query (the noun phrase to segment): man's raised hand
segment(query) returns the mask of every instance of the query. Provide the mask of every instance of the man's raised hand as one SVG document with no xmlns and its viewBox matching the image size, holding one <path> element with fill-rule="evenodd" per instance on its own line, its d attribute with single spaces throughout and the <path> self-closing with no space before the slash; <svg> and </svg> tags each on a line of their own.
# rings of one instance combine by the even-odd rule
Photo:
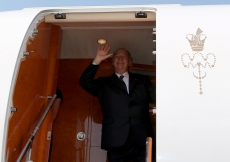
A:
<svg viewBox="0 0 230 162">
<path fill-rule="evenodd" d="M 100 64 L 100 62 L 106 59 L 107 59 L 107 58 L 112 56 L 112 54 L 108 54 L 108 53 L 110 50 L 110 46 L 106 44 L 105 45 L 99 46 L 98 47 L 97 53 L 95 58 L 93 62 L 97 64 Z"/>
</svg>

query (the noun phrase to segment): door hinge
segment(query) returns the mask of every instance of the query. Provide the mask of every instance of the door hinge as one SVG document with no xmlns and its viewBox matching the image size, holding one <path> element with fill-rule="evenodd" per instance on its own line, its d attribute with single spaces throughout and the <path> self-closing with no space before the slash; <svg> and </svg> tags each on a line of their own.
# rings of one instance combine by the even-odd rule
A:
<svg viewBox="0 0 230 162">
<path fill-rule="evenodd" d="M 135 13 L 135 18 L 147 18 L 147 13 L 145 12 L 140 11 Z"/>
</svg>

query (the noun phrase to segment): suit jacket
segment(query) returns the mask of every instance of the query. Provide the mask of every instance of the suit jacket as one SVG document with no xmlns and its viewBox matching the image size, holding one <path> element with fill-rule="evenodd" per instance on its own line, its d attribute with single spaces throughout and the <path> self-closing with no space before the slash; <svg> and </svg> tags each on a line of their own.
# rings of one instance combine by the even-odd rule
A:
<svg viewBox="0 0 230 162">
<path fill-rule="evenodd" d="M 102 109 L 103 114 L 102 129 L 102 133 L 101 148 L 104 149 L 119 147 L 124 145 L 130 133 L 132 133 L 134 138 L 140 146 L 145 145 L 147 136 L 153 136 L 151 123 L 149 115 L 149 101 L 155 101 L 155 86 L 152 85 L 148 76 L 137 74 L 129 73 L 129 95 L 126 89 L 122 84 L 122 83 L 115 73 L 111 76 L 107 77 L 101 77 L 97 79 L 93 79 L 96 73 L 99 66 L 97 65 L 90 64 L 86 70 L 83 73 L 80 79 L 80 85 L 89 92 L 94 95 L 98 96 Z"/>
</svg>

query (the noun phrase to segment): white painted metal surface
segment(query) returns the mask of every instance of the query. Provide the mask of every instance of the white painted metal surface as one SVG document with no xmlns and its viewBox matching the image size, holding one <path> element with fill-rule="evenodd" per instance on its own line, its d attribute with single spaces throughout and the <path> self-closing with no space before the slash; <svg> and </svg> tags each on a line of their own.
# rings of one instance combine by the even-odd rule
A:
<svg viewBox="0 0 230 162">
<path fill-rule="evenodd" d="M 229 49 L 230 45 L 230 20 L 227 15 L 230 15 L 230 6 L 201 6 L 181 7 L 177 5 L 169 8 L 165 7 L 157 7 L 157 114 L 157 162 L 214 162 L 218 161 L 225 162 L 229 162 L 230 158 L 228 155 L 230 148 L 230 108 L 229 96 L 230 86 L 230 78 L 228 74 L 230 55 Z M 99 10 L 104 12 L 108 11 L 108 7 L 71 8 L 67 8 L 48 10 L 38 17 L 35 16 L 44 8 L 32 9 L 27 9 L 19 11 L 5 12 L 0 13 L 1 26 L 0 27 L 0 76 L 1 80 L 0 87 L 0 103 L 1 107 L 0 112 L 0 143 L 1 161 L 3 162 L 4 158 L 7 127 L 7 122 L 10 115 L 11 99 L 12 91 L 22 53 L 25 49 L 25 43 L 35 27 L 37 22 L 48 12 L 57 12 L 62 9 L 67 12 L 75 11 L 80 12 L 99 12 Z M 198 27 L 205 36 L 204 47 L 202 51 L 193 51 L 186 36 L 190 34 L 193 35 L 192 40 L 202 44 L 199 35 Z M 193 76 L 199 76 L 199 72 L 197 62 L 200 62 L 207 66 L 200 68 L 200 75 L 205 77 L 199 80 Z M 110 7 L 110 9 L 115 11 L 124 10 L 125 7 Z M 204 60 L 207 54 L 210 54 L 210 59 Z M 135 9 L 126 7 L 127 12 Z M 195 53 L 196 59 L 189 60 Z M 183 65 L 190 65 L 188 69 Z M 205 62 L 209 62 L 210 67 Z M 211 60 L 212 57 L 216 61 Z M 202 90 L 203 94 L 199 94 Z"/>
<path fill-rule="evenodd" d="M 157 162 L 230 162 L 229 152 L 230 148 L 230 104 L 229 100 L 230 84 L 230 77 L 229 73 L 230 65 L 230 29 L 230 21 L 229 17 L 230 13 L 230 6 L 199 6 L 166 8 L 160 8 L 157 12 L 157 78 Z M 193 51 L 186 36 L 194 42 L 204 46 L 203 51 Z M 200 74 L 199 73 L 199 67 L 197 63 L 200 63 Z M 196 78 L 199 74 L 202 79 Z M 190 64 L 189 68 L 184 66 Z"/>
</svg>

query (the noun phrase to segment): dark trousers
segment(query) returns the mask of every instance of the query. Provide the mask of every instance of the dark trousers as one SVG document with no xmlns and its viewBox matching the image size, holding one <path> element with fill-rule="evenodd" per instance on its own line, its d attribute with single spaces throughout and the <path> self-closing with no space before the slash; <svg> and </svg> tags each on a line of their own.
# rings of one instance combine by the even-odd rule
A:
<svg viewBox="0 0 230 162">
<path fill-rule="evenodd" d="M 125 145 L 121 147 L 108 149 L 107 155 L 108 159 L 109 162 L 145 162 L 146 150 L 146 146 L 139 146 L 136 142 L 132 135 L 133 134 L 130 134 L 128 140 L 127 140 Z"/>
</svg>

